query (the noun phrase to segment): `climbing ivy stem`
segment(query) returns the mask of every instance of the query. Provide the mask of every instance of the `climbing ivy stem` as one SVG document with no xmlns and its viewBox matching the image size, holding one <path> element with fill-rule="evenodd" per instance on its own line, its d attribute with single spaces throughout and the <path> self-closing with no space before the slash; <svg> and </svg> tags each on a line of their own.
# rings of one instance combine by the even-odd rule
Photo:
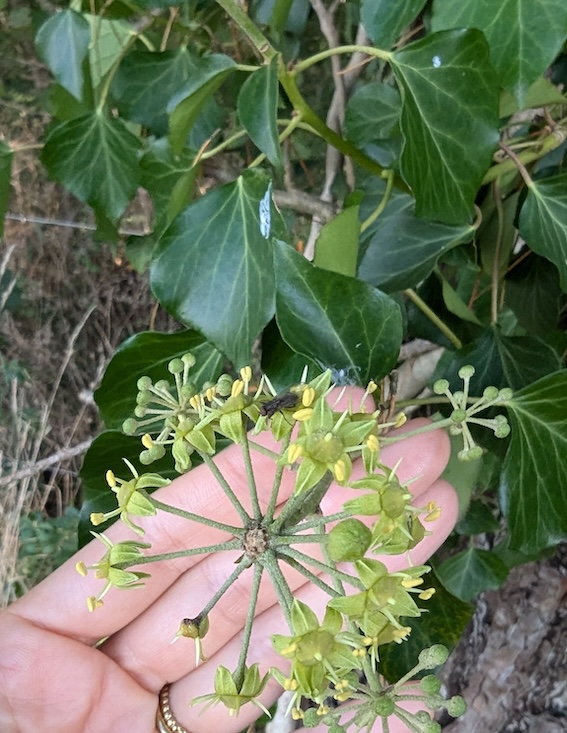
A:
<svg viewBox="0 0 567 733">
<path fill-rule="evenodd" d="M 413 289 L 407 289 L 402 292 L 424 313 L 451 342 L 455 346 L 457 350 L 461 349 L 463 345 L 459 338 L 454 333 L 421 298 Z"/>
<path fill-rule="evenodd" d="M 359 53 L 390 62 L 392 57 L 392 53 L 371 46 L 351 44 L 330 48 L 313 55 L 302 61 L 294 65 L 290 73 L 296 75 L 304 71 L 314 65 L 335 55 Z"/>
</svg>

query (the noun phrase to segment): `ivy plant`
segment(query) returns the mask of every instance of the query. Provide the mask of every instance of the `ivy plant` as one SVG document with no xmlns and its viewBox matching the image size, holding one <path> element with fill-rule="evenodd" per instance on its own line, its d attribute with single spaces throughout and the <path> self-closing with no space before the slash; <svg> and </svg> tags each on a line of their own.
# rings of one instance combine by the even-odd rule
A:
<svg viewBox="0 0 567 733">
<path fill-rule="evenodd" d="M 249 363 L 268 376 L 276 391 L 295 382 L 307 363 L 311 380 L 330 372 L 334 383 L 365 385 L 382 380 L 397 366 L 402 342 L 423 338 L 444 349 L 430 383 L 438 388 L 411 402 L 440 412 L 443 419 L 503 390 L 512 432 L 497 441 L 475 432 L 492 413 L 460 431 L 465 441 L 467 471 L 452 471 L 463 498 L 459 536 L 470 538 L 462 551 L 437 566 L 445 609 L 448 644 L 463 626 L 463 599 L 502 582 L 513 565 L 539 557 L 567 538 L 567 379 L 564 323 L 567 283 L 567 99 L 562 92 L 567 81 L 567 5 L 560 0 L 501 0 L 497 14 L 488 0 L 359 0 L 323 7 L 336 32 L 329 43 L 308 0 L 253 0 L 245 10 L 237 0 L 116 0 L 87 4 L 75 1 L 45 16 L 36 36 L 37 53 L 53 75 L 50 106 L 53 117 L 39 155 L 49 175 L 92 209 L 100 237 L 120 248 L 136 268 L 148 273 L 157 302 L 177 319 L 181 329 L 174 334 L 142 333 L 125 342 L 111 361 L 95 397 L 108 430 L 95 440 L 84 461 L 85 504 L 80 533 L 87 540 L 92 516 L 112 511 L 100 465 L 118 472 L 123 457 L 139 472 L 139 438 L 117 433 L 136 405 L 138 377 L 159 379 L 164 367 L 190 350 L 196 359 L 194 384 L 215 383 L 229 364 L 234 376 Z M 122 237 L 121 230 L 141 188 L 154 204 L 148 235 Z M 7 138 L 0 143 L 0 214 L 7 212 L 13 151 Z M 498 532 L 499 541 L 490 552 L 475 546 L 475 535 Z M 334 159 L 336 175 L 320 200 L 324 170 Z M 159 474 L 174 475 L 174 465 L 160 456 Z M 339 99 L 344 114 L 335 125 L 330 109 Z M 390 664 L 390 678 L 402 677 L 411 665 L 402 670 Z M 424 640 L 432 640 L 425 621 L 418 618 Z M 323 227 L 309 227 L 314 215 Z"/>
</svg>

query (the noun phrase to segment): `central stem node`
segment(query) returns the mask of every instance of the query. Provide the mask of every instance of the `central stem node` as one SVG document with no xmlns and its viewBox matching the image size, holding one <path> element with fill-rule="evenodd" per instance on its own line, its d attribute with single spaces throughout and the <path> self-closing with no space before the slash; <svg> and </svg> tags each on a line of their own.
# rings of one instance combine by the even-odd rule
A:
<svg viewBox="0 0 567 733">
<path fill-rule="evenodd" d="M 265 528 L 259 524 L 255 523 L 248 528 L 243 539 L 243 549 L 246 556 L 251 560 L 256 560 L 259 556 L 265 552 L 269 545 L 269 541 L 268 534 Z"/>
</svg>

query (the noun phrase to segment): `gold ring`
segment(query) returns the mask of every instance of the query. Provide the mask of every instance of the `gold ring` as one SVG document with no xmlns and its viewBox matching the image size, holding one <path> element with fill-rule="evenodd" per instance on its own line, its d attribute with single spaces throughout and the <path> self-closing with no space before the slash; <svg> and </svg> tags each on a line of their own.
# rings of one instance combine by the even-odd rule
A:
<svg viewBox="0 0 567 733">
<path fill-rule="evenodd" d="M 169 683 L 166 683 L 159 693 L 159 702 L 156 717 L 156 721 L 159 733 L 191 733 L 179 724 L 172 713 L 169 701 Z"/>
</svg>

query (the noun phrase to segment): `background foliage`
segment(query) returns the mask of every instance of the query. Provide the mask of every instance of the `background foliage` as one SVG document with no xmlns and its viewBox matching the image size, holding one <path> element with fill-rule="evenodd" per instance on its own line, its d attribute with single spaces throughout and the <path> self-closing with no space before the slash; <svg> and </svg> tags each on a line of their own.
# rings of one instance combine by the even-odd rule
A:
<svg viewBox="0 0 567 733">
<path fill-rule="evenodd" d="M 110 364 L 95 398 L 109 429 L 116 429 L 134 408 L 137 376 L 157 373 L 161 365 L 189 348 L 197 354 L 202 379 L 214 379 L 228 362 L 236 368 L 257 360 L 277 386 L 293 381 L 306 361 L 314 372 L 330 367 L 339 381 L 362 384 L 385 377 L 397 363 L 402 343 L 424 338 L 444 350 L 430 381 L 443 376 L 457 389 L 457 370 L 467 362 L 476 367 L 470 393 L 479 396 L 487 385 L 510 386 L 516 391 L 508 406 L 513 432 L 504 445 L 484 440 L 485 456 L 458 478 L 464 517 L 454 556 L 438 564 L 439 579 L 462 600 L 502 582 L 511 566 L 539 556 L 567 537 L 567 476 L 563 458 L 567 436 L 567 383 L 564 311 L 567 282 L 567 172 L 565 168 L 567 6 L 559 0 L 502 0 L 497 14 L 489 1 L 353 0 L 333 5 L 305 0 L 255 0 L 246 13 L 232 0 L 137 1 L 82 4 L 76 0 L 68 7 L 28 14 L 38 54 L 53 76 L 47 104 L 51 117 L 39 155 L 48 175 L 93 210 L 98 237 L 149 275 L 154 296 L 181 327 L 175 334 L 141 333 L 123 344 Z M 130 460 L 138 452 L 135 438 L 115 443 L 110 433 L 92 444 L 84 464 L 85 518 L 105 492 L 104 473 L 113 445 Z M 0 215 L 8 211 L 12 167 L 17 156 L 6 129 L 0 147 Z M 129 209 L 146 194 L 152 201 L 151 223 L 144 235 L 123 237 Z M 462 601 L 453 600 L 458 613 L 447 613 L 443 627 L 427 631 L 429 641 L 451 640 L 467 621 Z M 477 536 L 495 535 L 492 552 L 475 546 Z M 334 22 L 325 39 L 319 32 L 325 18 Z"/>
</svg>

